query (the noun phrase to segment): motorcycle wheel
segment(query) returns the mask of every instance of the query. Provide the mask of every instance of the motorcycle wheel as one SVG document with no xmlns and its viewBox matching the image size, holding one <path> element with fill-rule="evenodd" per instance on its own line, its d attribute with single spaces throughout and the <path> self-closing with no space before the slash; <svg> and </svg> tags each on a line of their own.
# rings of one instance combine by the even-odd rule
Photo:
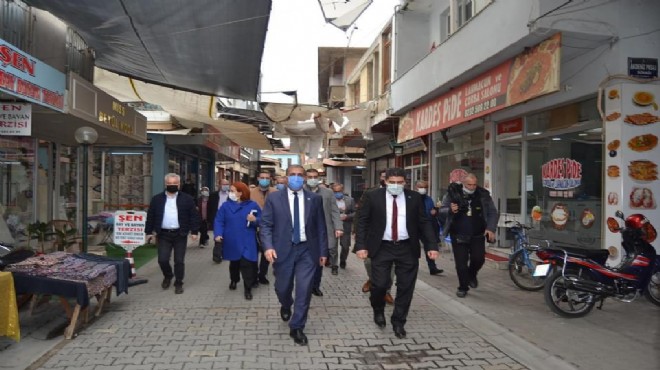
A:
<svg viewBox="0 0 660 370">
<path fill-rule="evenodd" d="M 578 318 L 587 315 L 594 307 L 597 298 L 594 294 L 575 290 L 567 288 L 567 279 L 589 279 L 589 277 L 581 274 L 582 270 L 570 269 L 567 268 L 563 276 L 561 270 L 556 271 L 546 281 L 544 293 L 545 302 L 553 312 L 563 317 L 570 318 Z"/>
<path fill-rule="evenodd" d="M 660 306 L 660 270 L 656 270 L 651 277 L 649 282 L 644 292 L 648 300 L 654 304 Z"/>
<path fill-rule="evenodd" d="M 524 255 L 522 254 L 528 251 L 522 249 L 515 252 L 510 258 L 508 265 L 509 276 L 515 285 L 523 290 L 532 291 L 536 291 L 540 290 L 544 287 L 546 276 L 542 277 L 533 277 L 534 269 L 529 269 L 525 262 Z M 535 266 L 538 264 L 536 261 L 532 260 L 532 265 Z M 534 252 L 528 252 L 531 254 Z"/>
</svg>

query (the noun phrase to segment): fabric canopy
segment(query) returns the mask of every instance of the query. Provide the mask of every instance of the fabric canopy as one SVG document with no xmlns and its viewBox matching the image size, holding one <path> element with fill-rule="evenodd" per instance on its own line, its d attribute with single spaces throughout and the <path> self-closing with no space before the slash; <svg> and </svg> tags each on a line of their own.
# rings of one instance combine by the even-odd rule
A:
<svg viewBox="0 0 660 370">
<path fill-rule="evenodd" d="M 271 0 L 199 0 L 191 1 L 169 0 L 144 0 L 136 1 L 114 0 L 24 0 L 27 4 L 51 13 L 75 29 L 92 49 L 95 55 L 95 65 L 104 69 L 147 82 L 203 94 L 251 100 L 256 100 L 265 39 L 271 8 Z"/>
<path fill-rule="evenodd" d="M 237 144 L 241 146 L 257 149 L 273 149 L 268 138 L 261 134 L 256 127 L 250 124 L 226 119 L 214 119 L 217 115 L 216 106 L 214 97 L 187 92 L 133 80 L 102 69 L 95 68 L 95 85 L 121 101 L 126 102 L 144 101 L 161 106 L 166 111 L 178 119 L 181 124 L 188 128 L 200 127 L 204 124 L 209 124 L 219 129 L 221 133 Z"/>
<path fill-rule="evenodd" d="M 329 22 L 343 31 L 347 30 L 372 2 L 372 0 L 358 0 L 348 1 L 326 0 L 318 0 L 320 6 L 322 10 L 325 19 L 328 24 Z"/>
</svg>

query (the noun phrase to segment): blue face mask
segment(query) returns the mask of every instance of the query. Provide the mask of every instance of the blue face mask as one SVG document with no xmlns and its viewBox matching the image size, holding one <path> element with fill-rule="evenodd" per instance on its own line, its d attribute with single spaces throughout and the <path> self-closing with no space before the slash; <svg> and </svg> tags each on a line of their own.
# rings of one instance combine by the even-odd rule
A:
<svg viewBox="0 0 660 370">
<path fill-rule="evenodd" d="M 278 190 L 280 191 L 285 189 L 285 185 L 283 184 L 278 183 L 279 184 L 276 184 L 277 191 Z"/>
<path fill-rule="evenodd" d="M 230 189 L 230 185 L 222 185 L 221 187 L 221 191 L 226 192 L 228 192 Z"/>
<path fill-rule="evenodd" d="M 260 187 L 264 188 L 269 187 L 271 183 L 270 179 L 259 179 L 258 182 Z"/>
<path fill-rule="evenodd" d="M 288 176 L 288 186 L 291 190 L 296 191 L 300 190 L 303 186 L 304 181 L 303 177 L 297 176 Z"/>
<path fill-rule="evenodd" d="M 336 199 L 342 199 L 344 195 L 343 193 L 339 192 L 335 192 L 334 195 Z"/>
</svg>

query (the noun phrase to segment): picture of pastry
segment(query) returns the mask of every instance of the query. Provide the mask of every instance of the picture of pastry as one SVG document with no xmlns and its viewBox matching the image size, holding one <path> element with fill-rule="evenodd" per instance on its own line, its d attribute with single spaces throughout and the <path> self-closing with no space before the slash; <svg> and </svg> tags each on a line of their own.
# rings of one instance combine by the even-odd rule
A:
<svg viewBox="0 0 660 370">
<path fill-rule="evenodd" d="M 485 154 L 484 154 L 486 159 L 488 159 L 490 155 L 490 153 L 489 149 L 487 149 L 485 150 Z"/>
<path fill-rule="evenodd" d="M 620 226 L 618 222 L 615 218 L 611 217 L 608 217 L 607 220 L 607 226 L 610 232 L 617 233 L 619 232 Z"/>
<path fill-rule="evenodd" d="M 619 94 L 618 89 L 613 89 L 608 92 L 608 98 L 611 99 L 615 99 L 619 98 Z"/>
<path fill-rule="evenodd" d="M 614 112 L 606 116 L 606 120 L 609 121 L 614 121 L 620 118 L 621 117 L 621 113 L 617 112 Z"/>
<path fill-rule="evenodd" d="M 490 184 L 489 180 L 485 180 L 484 183 L 484 188 L 488 189 L 490 188 Z"/>
<path fill-rule="evenodd" d="M 637 160 L 635 161 L 631 161 L 628 167 L 630 177 L 636 180 L 643 181 L 653 181 L 658 179 L 657 165 L 653 162 L 648 160 Z M 609 168 L 608 173 L 609 175 Z"/>
<path fill-rule="evenodd" d="M 631 192 L 630 197 L 630 207 L 632 208 L 655 209 L 656 207 L 652 191 L 648 188 L 642 187 L 634 187 Z"/>
<path fill-rule="evenodd" d="M 658 137 L 653 134 L 647 134 L 636 136 L 630 139 L 627 144 L 630 149 L 634 151 L 640 152 L 647 151 L 651 150 L 657 146 L 658 142 Z"/>
<path fill-rule="evenodd" d="M 542 215 L 542 211 L 541 207 L 537 205 L 532 208 L 531 215 L 532 220 L 537 221 L 541 221 Z"/>
<path fill-rule="evenodd" d="M 566 205 L 560 203 L 556 203 L 553 207 L 550 215 L 554 228 L 558 230 L 563 230 L 566 226 L 569 217 L 569 213 Z"/>
<path fill-rule="evenodd" d="M 614 150 L 618 150 L 620 146 L 620 140 L 616 139 L 618 140 L 614 140 L 609 143 L 608 142 L 607 149 L 611 151 Z"/>
<path fill-rule="evenodd" d="M 614 192 L 610 192 L 608 195 L 608 204 L 611 205 L 618 205 L 618 194 Z"/>
<path fill-rule="evenodd" d="M 631 115 L 627 115 L 623 122 L 635 125 L 646 125 L 658 122 L 660 121 L 659 117 L 647 112 L 648 113 L 635 114 Z"/>
<path fill-rule="evenodd" d="M 609 166 L 608 165 L 607 172 L 608 177 L 615 178 L 619 177 L 620 175 L 620 170 L 619 166 L 613 165 Z"/>
<path fill-rule="evenodd" d="M 652 93 L 644 91 L 639 91 L 634 94 L 632 99 L 634 103 L 640 106 L 646 106 L 654 104 L 654 96 Z"/>
<path fill-rule="evenodd" d="M 490 173 L 490 168 L 491 167 L 487 166 L 485 168 L 485 173 L 488 174 Z"/>
<path fill-rule="evenodd" d="M 587 229 L 592 227 L 595 221 L 595 216 L 592 211 L 588 208 L 585 208 L 582 213 L 581 218 L 581 223 L 583 228 Z"/>
</svg>

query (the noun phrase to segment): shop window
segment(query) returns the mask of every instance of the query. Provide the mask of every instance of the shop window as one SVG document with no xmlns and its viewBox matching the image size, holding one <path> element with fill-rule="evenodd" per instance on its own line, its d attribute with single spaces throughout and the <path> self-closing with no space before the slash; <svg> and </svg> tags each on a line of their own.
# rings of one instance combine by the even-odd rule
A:
<svg viewBox="0 0 660 370">
<path fill-rule="evenodd" d="M 0 137 L 0 241 L 15 245 L 25 239 L 26 228 L 33 220 L 34 201 L 33 186 L 33 169 L 35 158 L 34 139 L 17 137 Z"/>
<path fill-rule="evenodd" d="M 388 91 L 390 86 L 391 81 L 391 77 L 390 73 L 391 65 L 392 42 L 391 27 L 388 27 L 382 35 L 382 68 L 381 72 L 382 76 L 382 92 Z"/>
<path fill-rule="evenodd" d="M 596 99 L 590 99 L 585 101 L 556 108 L 536 114 L 527 117 L 527 136 L 533 136 L 540 135 L 550 131 L 556 131 L 565 129 L 589 122 L 599 121 L 600 119 L 597 109 Z"/>
</svg>

